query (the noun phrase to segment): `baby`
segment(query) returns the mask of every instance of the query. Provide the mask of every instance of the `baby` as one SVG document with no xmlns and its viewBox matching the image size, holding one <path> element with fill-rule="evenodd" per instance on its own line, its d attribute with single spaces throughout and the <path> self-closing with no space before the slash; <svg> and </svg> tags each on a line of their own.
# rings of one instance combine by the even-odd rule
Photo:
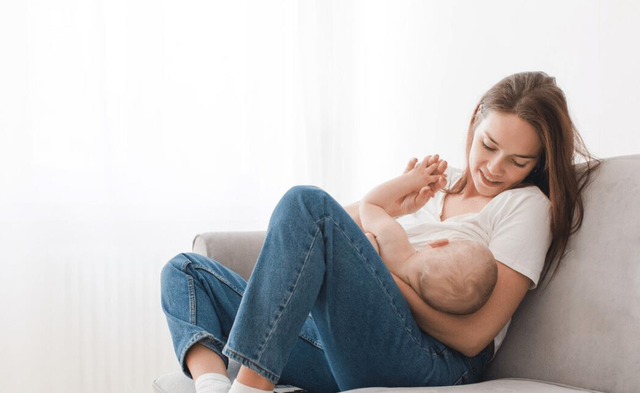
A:
<svg viewBox="0 0 640 393">
<path fill-rule="evenodd" d="M 470 314 L 481 308 L 489 298 L 497 281 L 497 267 L 492 253 L 485 245 L 469 240 L 451 240 L 443 239 L 432 242 L 422 250 L 416 251 L 410 243 L 406 233 L 400 224 L 386 213 L 385 209 L 400 198 L 413 192 L 421 206 L 447 183 L 443 174 L 447 162 L 439 160 L 438 155 L 426 157 L 410 171 L 375 188 L 364 197 L 359 207 L 362 226 L 368 238 L 391 272 L 413 288 L 430 307 L 443 312 L 459 315 Z"/>
</svg>

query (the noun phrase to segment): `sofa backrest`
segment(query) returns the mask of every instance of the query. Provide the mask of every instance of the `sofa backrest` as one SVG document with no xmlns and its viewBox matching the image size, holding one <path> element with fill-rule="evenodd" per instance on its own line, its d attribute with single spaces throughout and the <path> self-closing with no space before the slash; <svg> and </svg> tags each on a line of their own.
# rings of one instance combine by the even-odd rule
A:
<svg viewBox="0 0 640 393">
<path fill-rule="evenodd" d="M 640 155 L 606 158 L 595 174 L 595 178 L 584 194 L 585 214 L 582 228 L 570 238 L 566 255 L 546 288 L 542 285 L 528 293 L 514 316 L 505 341 L 486 371 L 484 379 L 512 377 L 537 379 L 607 392 L 638 392 L 640 388 Z"/>
<path fill-rule="evenodd" d="M 196 235 L 192 244 L 192 251 L 216 260 L 241 275 L 244 279 L 248 281 L 254 268 L 266 236 L 266 231 L 245 231 L 241 232 L 209 232 Z"/>
</svg>

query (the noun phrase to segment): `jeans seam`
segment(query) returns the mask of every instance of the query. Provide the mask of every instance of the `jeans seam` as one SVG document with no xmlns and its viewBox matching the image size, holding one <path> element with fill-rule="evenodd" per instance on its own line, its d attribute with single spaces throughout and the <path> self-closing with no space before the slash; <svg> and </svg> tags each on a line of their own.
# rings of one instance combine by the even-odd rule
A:
<svg viewBox="0 0 640 393">
<path fill-rule="evenodd" d="M 460 385 L 462 385 L 463 380 L 468 374 L 468 370 L 465 370 L 461 376 L 454 382 L 453 386 Z"/>
<path fill-rule="evenodd" d="M 277 326 L 280 321 L 283 314 L 289 304 L 291 299 L 297 288 L 300 281 L 300 279 L 309 259 L 312 250 L 318 237 L 319 231 L 320 233 L 320 228 L 318 227 L 316 232 L 307 252 L 306 256 L 299 273 L 298 274 L 297 279 L 291 292 L 285 302 L 282 309 L 276 319 L 274 323 L 270 328 L 269 334 L 265 340 L 261 347 L 262 348 L 258 354 L 258 361 L 260 360 L 264 352 L 271 337 L 276 329 Z"/>
<path fill-rule="evenodd" d="M 223 277 L 211 270 L 205 266 L 199 264 L 192 261 L 187 257 L 186 261 L 182 265 L 181 269 L 185 274 L 187 268 L 189 264 L 193 265 L 194 269 L 198 269 L 207 271 L 215 277 L 221 282 L 226 285 L 239 295 L 243 297 L 244 291 L 235 287 L 228 281 Z M 187 276 L 191 276 L 187 274 Z"/>
<path fill-rule="evenodd" d="M 183 349 L 180 355 L 180 363 L 185 364 L 186 359 L 186 355 L 189 349 L 191 349 L 195 343 L 199 342 L 203 338 L 207 338 L 219 344 L 219 346 L 223 348 L 224 344 L 212 334 L 208 332 L 203 330 L 194 334 L 189 341 L 185 344 Z M 220 354 L 222 354 L 222 350 L 216 347 Z M 207 348 L 212 349 L 208 345 Z"/>
<path fill-rule="evenodd" d="M 299 334 L 299 337 L 303 339 L 311 344 L 317 348 L 323 350 L 323 347 L 321 346 L 319 341 L 314 339 L 314 338 L 307 336 L 303 334 Z"/>
<path fill-rule="evenodd" d="M 221 353 L 221 348 L 224 348 L 225 344 L 225 343 L 220 340 L 212 334 L 204 330 L 203 331 L 196 333 L 192 338 L 184 347 L 188 347 L 194 343 L 197 342 L 201 341 L 202 338 L 206 338 L 210 339 L 216 343 L 218 344 L 219 348 L 217 348 Z"/>
<path fill-rule="evenodd" d="M 227 357 L 232 358 L 243 366 L 248 367 L 246 363 L 249 363 L 264 373 L 268 374 L 267 378 L 272 380 L 274 384 L 280 379 L 280 375 L 276 374 L 260 365 L 255 361 L 251 360 L 249 357 L 244 354 L 232 349 L 227 345 L 223 350 L 223 352 L 226 352 Z"/>
<path fill-rule="evenodd" d="M 193 277 L 187 274 L 188 289 L 189 295 L 190 317 L 190 323 L 197 326 L 197 321 L 196 314 L 197 316 L 196 303 L 196 299 L 194 283 Z"/>
<path fill-rule="evenodd" d="M 371 267 L 371 266 L 368 262 L 367 266 L 371 271 L 375 277 L 378 283 L 383 290 L 396 314 L 402 323 L 404 328 L 409 334 L 412 340 L 422 349 L 433 357 L 437 356 L 437 354 L 421 345 L 421 343 L 414 336 L 412 331 L 407 325 L 406 320 L 402 316 L 394 303 L 392 298 L 376 273 Z M 354 244 L 353 240 L 347 234 L 330 215 L 324 215 L 315 222 L 316 226 L 321 221 L 325 219 L 330 219 L 338 230 L 342 233 L 359 256 L 365 261 L 370 262 L 368 258 L 362 254 Z"/>
<path fill-rule="evenodd" d="M 194 269 L 198 269 L 206 271 L 215 277 L 222 283 L 226 285 L 235 292 L 242 297 L 244 293 L 244 291 L 234 287 L 232 284 L 223 277 L 211 270 L 205 266 L 194 263 L 193 265 Z"/>
</svg>

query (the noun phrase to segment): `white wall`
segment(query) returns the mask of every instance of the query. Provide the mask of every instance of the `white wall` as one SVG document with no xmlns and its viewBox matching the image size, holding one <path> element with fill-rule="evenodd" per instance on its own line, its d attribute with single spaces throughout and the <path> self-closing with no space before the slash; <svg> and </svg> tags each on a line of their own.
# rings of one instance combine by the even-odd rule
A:
<svg viewBox="0 0 640 393">
<path fill-rule="evenodd" d="M 285 190 L 295 184 L 315 184 L 329 190 L 341 203 L 351 202 L 378 183 L 400 172 L 410 157 L 437 152 L 455 166 L 463 166 L 464 137 L 472 108 L 484 91 L 507 74 L 527 70 L 543 70 L 554 76 L 567 95 L 572 114 L 591 152 L 602 157 L 640 153 L 640 139 L 635 115 L 640 104 L 640 58 L 634 37 L 640 36 L 640 3 L 629 1 L 283 1 L 171 1 L 36 0 L 0 3 L 0 308 L 0 391 L 147 392 L 154 377 L 178 369 L 159 301 L 159 272 L 165 262 L 180 251 L 189 251 L 193 235 L 203 231 L 265 229 L 271 210 Z"/>
</svg>

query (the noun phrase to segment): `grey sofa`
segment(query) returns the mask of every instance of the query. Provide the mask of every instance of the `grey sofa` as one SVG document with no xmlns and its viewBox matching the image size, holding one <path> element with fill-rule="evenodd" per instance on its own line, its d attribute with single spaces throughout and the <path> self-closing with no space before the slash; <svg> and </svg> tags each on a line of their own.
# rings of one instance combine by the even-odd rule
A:
<svg viewBox="0 0 640 393">
<path fill-rule="evenodd" d="M 630 393 L 640 391 L 640 155 L 606 158 L 584 196 L 586 212 L 582 228 L 570 239 L 567 255 L 548 286 L 529 292 L 513 318 L 509 332 L 502 346 L 484 374 L 484 382 L 463 386 L 427 388 L 359 388 L 357 392 L 383 392 L 411 390 L 422 393 L 433 392 L 461 393 L 504 392 L 564 392 L 587 391 Z M 246 278 L 250 275 L 264 237 L 264 232 L 200 233 L 193 241 L 193 251 L 223 262 Z M 156 379 L 153 384 L 158 392 L 175 393 L 194 392 L 193 381 L 178 371 Z M 229 372 L 233 376 L 237 374 L 238 365 L 232 361 Z"/>
</svg>

